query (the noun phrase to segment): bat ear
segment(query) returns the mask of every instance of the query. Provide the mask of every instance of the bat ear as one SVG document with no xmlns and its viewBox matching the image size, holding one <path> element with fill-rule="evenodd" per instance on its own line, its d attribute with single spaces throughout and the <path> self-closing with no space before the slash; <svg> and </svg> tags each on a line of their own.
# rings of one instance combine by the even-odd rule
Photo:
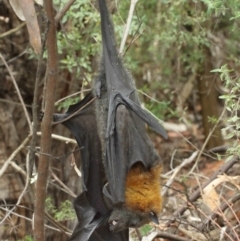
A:
<svg viewBox="0 0 240 241">
<path fill-rule="evenodd" d="M 159 224 L 159 221 L 157 216 L 156 213 L 151 211 L 150 214 L 150 220 L 156 224 Z"/>
</svg>

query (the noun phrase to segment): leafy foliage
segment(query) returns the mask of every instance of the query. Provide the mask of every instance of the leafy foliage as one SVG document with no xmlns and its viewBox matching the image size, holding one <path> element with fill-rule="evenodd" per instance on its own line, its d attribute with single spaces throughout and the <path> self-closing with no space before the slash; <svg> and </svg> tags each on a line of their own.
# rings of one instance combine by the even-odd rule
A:
<svg viewBox="0 0 240 241">
<path fill-rule="evenodd" d="M 240 148 L 238 144 L 240 136 L 240 118 L 238 114 L 238 113 L 240 109 L 239 99 L 240 79 L 229 74 L 233 72 L 233 70 L 229 69 L 227 65 L 223 65 L 220 69 L 216 69 L 211 72 L 216 72 L 220 74 L 220 78 L 223 82 L 225 85 L 225 87 L 229 89 L 229 93 L 220 96 L 220 98 L 224 100 L 226 108 L 229 112 L 231 116 L 225 119 L 226 125 L 226 127 L 222 129 L 225 131 L 229 131 L 228 135 L 225 137 L 228 139 L 234 138 L 235 139 L 235 143 L 233 143 L 232 147 L 228 149 L 229 157 L 228 159 L 231 159 L 233 155 L 240 155 Z"/>
<path fill-rule="evenodd" d="M 145 225 L 140 228 L 140 232 L 142 236 L 146 236 L 152 229 L 152 228 L 153 227 L 148 224 Z"/>
<path fill-rule="evenodd" d="M 33 237 L 29 235 L 27 235 L 22 239 L 17 241 L 34 241 Z"/>
<path fill-rule="evenodd" d="M 99 25 L 100 23 L 98 14 L 89 3 L 89 1 L 85 0 L 81 0 L 75 2 L 71 7 L 71 11 L 68 11 L 63 18 L 62 23 L 62 29 L 58 33 L 58 48 L 60 55 L 60 69 L 69 71 L 75 79 L 79 79 L 79 77 L 85 76 L 89 76 L 89 73 L 92 73 L 92 58 L 95 57 L 99 50 L 100 30 Z M 59 9 L 69 1 L 65 0 L 55 0 L 54 2 L 57 8 Z"/>
<path fill-rule="evenodd" d="M 57 221 L 71 220 L 75 218 L 75 213 L 72 206 L 72 203 L 68 200 L 65 201 L 60 204 L 59 210 L 57 210 L 57 209 L 53 203 L 52 199 L 49 197 L 48 197 L 45 202 L 47 211 L 52 214 Z"/>
<path fill-rule="evenodd" d="M 68 98 L 65 100 L 57 104 L 57 110 L 60 111 L 63 109 L 66 109 L 64 110 L 68 109 L 69 106 L 77 103 L 80 99 L 80 97 L 76 96 L 78 97 L 74 97 Z"/>
</svg>

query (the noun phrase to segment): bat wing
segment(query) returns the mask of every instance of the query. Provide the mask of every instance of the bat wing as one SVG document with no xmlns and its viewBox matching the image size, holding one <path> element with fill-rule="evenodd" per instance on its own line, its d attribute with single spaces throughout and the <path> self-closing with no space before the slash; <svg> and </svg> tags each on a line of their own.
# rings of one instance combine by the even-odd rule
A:
<svg viewBox="0 0 240 241">
<path fill-rule="evenodd" d="M 106 182 L 105 174 L 102 159 L 101 144 L 98 136 L 96 119 L 94 97 L 90 92 L 83 100 L 76 104 L 69 107 L 68 111 L 64 114 L 54 114 L 54 121 L 60 122 L 67 127 L 74 136 L 77 141 L 81 151 L 83 182 L 83 187 L 84 191 L 75 199 L 74 204 L 75 209 L 78 219 L 78 223 L 70 239 L 72 241 L 78 240 L 85 241 L 110 241 L 114 240 L 119 241 L 128 241 L 128 230 L 127 230 L 114 234 L 109 231 L 109 227 L 107 223 L 112 207 L 111 201 L 104 197 L 103 188 Z M 79 179 L 79 185 L 81 185 L 81 181 Z"/>
<path fill-rule="evenodd" d="M 96 133 L 97 129 L 96 122 L 93 97 L 92 93 L 89 93 L 84 99 L 79 102 L 75 104 L 70 106 L 67 112 L 63 114 L 54 114 L 54 119 L 53 117 L 55 123 L 61 123 L 68 128 L 76 140 L 78 144 L 79 148 L 81 148 L 81 156 L 83 161 L 82 163 L 82 172 L 84 179 L 84 184 L 87 184 L 89 176 L 90 160 L 94 159 L 100 152 L 101 156 L 101 145 L 98 136 Z M 94 149 L 94 152 L 91 151 L 91 148 Z M 96 143 L 95 145 L 91 143 Z"/>
<path fill-rule="evenodd" d="M 103 48 L 103 58 L 106 80 L 109 105 L 107 133 L 107 137 L 114 128 L 115 112 L 116 109 L 119 104 L 123 104 L 127 106 L 138 115 L 140 118 L 157 132 L 165 138 L 167 138 L 167 134 L 165 130 L 155 118 L 148 112 L 140 107 L 140 103 L 135 89 L 134 83 L 129 74 L 125 68 L 117 51 L 114 36 L 114 32 L 111 21 L 109 17 L 108 11 L 104 0 L 99 0 L 99 4 L 101 16 L 101 25 Z"/>
<path fill-rule="evenodd" d="M 106 213 L 106 215 L 99 215 L 93 208 L 89 203 L 85 193 L 80 194 L 75 201 L 76 204 L 75 207 L 78 217 L 79 222 L 76 227 L 71 237 L 70 241 L 88 241 L 86 240 L 93 241 L 127 241 L 128 239 L 128 232 L 124 231 L 115 234 L 109 231 L 109 226 L 107 221 L 109 217 L 110 213 L 110 212 Z"/>
</svg>

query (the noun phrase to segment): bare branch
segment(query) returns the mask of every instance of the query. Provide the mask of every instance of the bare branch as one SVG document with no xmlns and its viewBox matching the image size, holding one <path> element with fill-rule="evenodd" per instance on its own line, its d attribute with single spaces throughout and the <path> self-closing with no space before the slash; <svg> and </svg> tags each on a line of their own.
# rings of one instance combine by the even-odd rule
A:
<svg viewBox="0 0 240 241">
<path fill-rule="evenodd" d="M 61 10 L 59 10 L 59 11 L 55 17 L 55 23 L 58 23 L 60 20 L 65 14 L 71 6 L 76 0 L 69 0 Z"/>
<path fill-rule="evenodd" d="M 23 197 L 27 190 L 29 184 L 29 180 L 30 178 L 27 174 L 26 182 L 24 188 L 19 197 L 16 204 L 13 207 L 5 216 L 0 223 L 1 224 L 5 221 L 14 210 L 21 202 Z M 29 153 L 26 158 L 26 163 L 27 161 L 26 165 L 28 168 L 29 164 Z"/>
<path fill-rule="evenodd" d="M 91 89 L 84 89 L 86 90 L 82 90 L 75 93 L 69 95 L 63 98 L 58 100 L 58 101 L 55 102 L 55 106 L 59 103 L 74 96 L 78 95 L 83 92 L 91 91 Z"/>
<path fill-rule="evenodd" d="M 188 201 L 191 202 L 195 201 L 196 199 L 200 197 L 202 190 L 210 183 L 219 175 L 225 173 L 234 165 L 238 162 L 239 162 L 239 158 L 238 156 L 234 156 L 230 161 L 226 163 L 222 166 L 213 174 L 211 178 L 210 178 L 200 187 L 189 197 Z M 187 210 L 188 206 L 184 206 L 174 212 L 173 216 L 177 217 L 181 215 Z M 175 220 L 171 220 L 166 224 L 169 225 Z"/>
<path fill-rule="evenodd" d="M 30 222 L 33 222 L 33 220 L 29 218 L 27 218 L 27 217 L 14 212 L 12 212 L 12 215 L 14 215 L 18 217 L 22 218 Z M 62 230 L 45 224 L 44 227 L 45 225 L 45 227 L 58 232 L 62 232 Z M 0 210 L 7 211 L 5 212 L 9 211 L 8 208 L 5 208 L 0 206 Z M 68 232 L 65 234 L 69 235 L 72 233 Z"/>
<path fill-rule="evenodd" d="M 130 26 L 132 19 L 135 7 L 138 1 L 139 0 L 131 0 L 131 3 L 129 12 L 127 22 L 124 33 L 120 47 L 119 53 L 122 54 L 126 41 L 130 27 Z"/>
<path fill-rule="evenodd" d="M 58 182 L 60 186 L 61 186 L 66 190 L 68 194 L 75 198 L 78 196 L 76 194 L 72 192 L 72 190 L 67 187 L 55 174 L 52 170 L 51 173 L 51 174 L 56 181 L 57 182 Z"/>
<path fill-rule="evenodd" d="M 0 35 L 0 39 L 12 34 L 16 32 L 26 25 L 26 23 L 24 22 L 22 23 L 15 28 L 12 29 Z"/>
<path fill-rule="evenodd" d="M 67 143 L 77 144 L 76 140 L 69 138 L 54 134 L 51 134 L 51 137 L 54 139 L 66 142 Z M 37 135 L 40 136 L 43 134 L 41 132 L 37 132 Z"/>
<path fill-rule="evenodd" d="M 46 76 L 47 78 L 45 90 L 46 89 L 45 95 L 46 93 L 46 107 L 41 128 L 42 136 L 40 143 L 41 151 L 42 153 L 46 153 L 50 155 L 51 151 L 51 135 L 52 119 L 54 106 L 56 85 L 58 74 L 58 58 L 57 54 L 56 33 L 56 29 L 54 17 L 54 13 L 53 4 L 52 0 L 44 0 L 44 7 L 49 24 L 49 30 L 47 34 L 47 48 L 48 56 L 47 71 Z M 34 218 L 34 237 L 36 241 L 40 241 L 45 240 L 44 225 L 44 209 L 49 168 L 50 156 L 46 155 L 40 155 L 38 170 L 38 177 L 36 185 L 36 196 Z"/>
<path fill-rule="evenodd" d="M 168 181 L 165 186 L 162 190 L 162 192 L 161 192 L 163 196 L 165 195 L 168 188 L 172 183 L 177 174 L 181 169 L 182 168 L 186 165 L 190 163 L 194 160 L 195 160 L 196 157 L 198 153 L 198 151 L 196 151 L 188 158 L 184 159 L 184 161 L 178 166 L 173 170 L 170 172 L 174 172 L 173 173 L 171 177 Z"/>
<path fill-rule="evenodd" d="M 26 147 L 26 146 L 30 139 L 32 135 L 30 133 L 27 137 L 21 144 L 10 156 L 4 163 L 1 169 L 0 170 L 0 178 L 3 175 L 6 170 L 8 166 L 20 151 L 25 147 Z"/>
<path fill-rule="evenodd" d="M 199 153 L 195 163 L 191 169 L 189 173 L 190 174 L 192 173 L 197 166 L 200 159 L 200 157 L 202 154 L 210 138 L 214 132 L 216 128 L 222 119 L 225 113 L 226 108 L 224 107 L 223 111 L 222 111 L 221 115 L 218 119 L 211 131 L 209 133 L 202 147 L 200 152 Z"/>
<path fill-rule="evenodd" d="M 164 232 L 160 232 L 154 237 L 157 238 L 163 238 L 173 241 L 188 241 L 190 240 L 176 235 Z"/>
<path fill-rule="evenodd" d="M 29 127 L 30 132 L 32 132 L 32 127 L 29 115 L 28 113 L 24 102 L 19 89 L 13 74 L 4 58 L 3 57 L 1 53 L 0 54 L 0 58 L 1 58 L 9 73 L 12 80 L 18 96 L 21 103 L 27 120 Z"/>
</svg>

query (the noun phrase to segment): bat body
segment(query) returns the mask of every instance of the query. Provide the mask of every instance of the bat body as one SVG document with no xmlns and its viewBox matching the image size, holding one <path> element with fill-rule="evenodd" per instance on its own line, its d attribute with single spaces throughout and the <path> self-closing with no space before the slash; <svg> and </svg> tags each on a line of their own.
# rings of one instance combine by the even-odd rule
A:
<svg viewBox="0 0 240 241">
<path fill-rule="evenodd" d="M 101 71 L 105 74 L 105 78 L 98 78 L 96 85 L 100 89 L 96 89 L 96 100 L 99 136 L 102 144 L 103 161 L 108 182 L 104 189 L 104 193 L 112 201 L 114 208 L 108 221 L 110 225 L 110 230 L 115 231 L 119 231 L 129 227 L 138 227 L 151 220 L 157 221 L 157 215 L 160 211 L 161 207 L 160 184 L 159 180 L 161 169 L 160 159 L 155 150 L 146 132 L 145 123 L 147 124 L 164 137 L 167 138 L 166 131 L 151 114 L 141 108 L 134 82 L 123 64 L 121 59 L 118 54 L 115 42 L 113 28 L 106 5 L 104 0 L 98 0 L 101 18 L 101 24 L 103 53 Z"/>
<path fill-rule="evenodd" d="M 150 113 L 141 108 L 134 82 L 124 66 L 118 54 L 115 42 L 113 28 L 106 5 L 104 0 L 98 0 L 101 18 L 101 25 L 103 49 L 102 59 L 98 76 L 96 78 L 93 92 L 88 94 L 82 101 L 70 107 L 68 111 L 64 114 L 54 116 L 54 121 L 62 121 L 75 137 L 81 150 L 82 164 L 81 168 L 83 175 L 83 192 L 74 200 L 74 205 L 78 219 L 78 223 L 70 239 L 72 241 L 101 241 L 128 241 L 128 227 L 138 227 L 147 222 L 152 221 L 158 222 L 157 215 L 161 211 L 162 200 L 160 193 L 160 185 L 161 162 L 146 132 L 145 124 L 147 124 L 164 137 L 168 137 L 165 130 Z"/>
</svg>

